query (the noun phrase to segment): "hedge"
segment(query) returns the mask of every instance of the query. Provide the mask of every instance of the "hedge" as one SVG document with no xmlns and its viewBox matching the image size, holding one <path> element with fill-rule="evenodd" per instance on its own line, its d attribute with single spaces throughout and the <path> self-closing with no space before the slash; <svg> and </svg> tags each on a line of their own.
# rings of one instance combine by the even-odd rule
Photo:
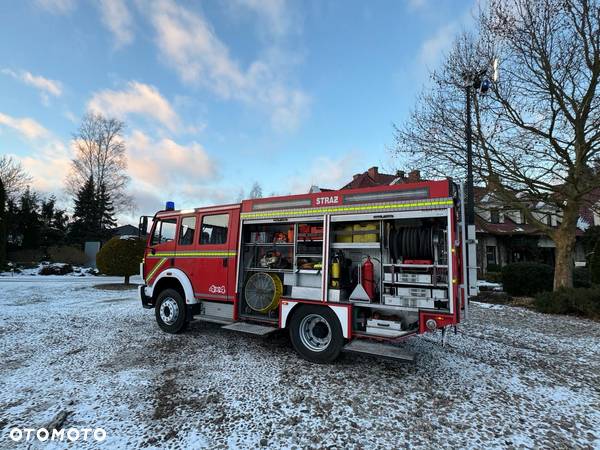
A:
<svg viewBox="0 0 600 450">
<path fill-rule="evenodd" d="M 552 267 L 545 264 L 524 262 L 505 265 L 502 269 L 502 280 L 504 291 L 513 296 L 532 296 L 541 292 L 551 291 L 553 287 L 553 275 L 554 271 Z"/>
<path fill-rule="evenodd" d="M 96 265 L 102 274 L 114 276 L 125 276 L 125 284 L 129 284 L 129 276 L 139 273 L 139 265 L 143 257 L 145 246 L 145 240 L 131 238 L 123 239 L 115 237 L 111 239 L 101 248 L 96 257 Z"/>
<path fill-rule="evenodd" d="M 537 310 L 541 312 L 555 314 L 569 314 L 594 318 L 600 318 L 600 286 L 596 285 L 591 288 L 560 288 L 554 292 L 545 292 L 537 295 L 535 299 L 534 305 Z"/>
</svg>

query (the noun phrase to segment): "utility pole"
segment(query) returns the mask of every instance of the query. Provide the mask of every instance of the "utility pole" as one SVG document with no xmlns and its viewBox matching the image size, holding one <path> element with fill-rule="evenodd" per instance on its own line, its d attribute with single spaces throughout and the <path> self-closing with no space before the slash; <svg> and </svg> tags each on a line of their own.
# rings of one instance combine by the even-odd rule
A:
<svg viewBox="0 0 600 450">
<path fill-rule="evenodd" d="M 474 198 L 473 173 L 472 137 L 471 112 L 471 90 L 473 86 L 472 84 L 467 84 L 465 88 L 466 96 L 466 140 L 467 162 L 466 191 L 466 225 L 475 225 Z"/>
</svg>

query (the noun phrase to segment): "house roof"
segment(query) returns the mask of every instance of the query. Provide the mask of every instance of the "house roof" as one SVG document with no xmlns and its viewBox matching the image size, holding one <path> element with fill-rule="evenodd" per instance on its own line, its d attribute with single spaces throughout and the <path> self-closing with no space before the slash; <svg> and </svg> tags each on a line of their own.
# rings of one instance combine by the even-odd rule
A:
<svg viewBox="0 0 600 450">
<path fill-rule="evenodd" d="M 398 184 L 410 182 L 422 181 L 420 177 L 420 172 L 417 170 L 412 171 L 407 175 L 402 171 L 397 171 L 396 174 L 387 174 L 379 172 L 378 167 L 375 166 L 370 168 L 365 172 L 354 175 L 352 180 L 340 189 L 351 189 L 387 185 Z"/>
<path fill-rule="evenodd" d="M 505 216 L 503 223 L 492 223 L 486 221 L 478 215 L 476 215 L 476 233 L 486 233 L 496 235 L 544 235 L 537 228 L 530 224 L 519 224 L 510 219 L 509 217 Z"/>
<path fill-rule="evenodd" d="M 481 217 L 477 215 L 476 222 L 476 232 L 485 233 L 496 235 L 524 234 L 531 235 L 543 235 L 533 225 L 527 224 L 518 224 L 505 215 L 504 223 L 491 223 L 486 221 Z M 593 191 L 586 196 L 584 203 L 580 208 L 576 234 L 581 237 L 587 228 L 594 225 L 594 209 L 600 202 L 600 188 Z M 474 191 L 475 203 L 481 205 L 483 198 L 490 192 L 486 187 L 475 186 Z"/>
<path fill-rule="evenodd" d="M 115 228 L 111 230 L 112 235 L 115 236 L 138 235 L 138 227 L 134 227 L 136 226 L 130 224 L 126 224 Z"/>
</svg>

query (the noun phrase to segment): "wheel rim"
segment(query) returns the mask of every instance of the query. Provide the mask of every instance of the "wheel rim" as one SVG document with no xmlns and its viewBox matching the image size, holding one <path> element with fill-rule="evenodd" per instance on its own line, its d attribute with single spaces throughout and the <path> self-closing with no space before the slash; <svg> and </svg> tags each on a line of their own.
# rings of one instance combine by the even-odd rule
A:
<svg viewBox="0 0 600 450">
<path fill-rule="evenodd" d="M 170 325 L 174 324 L 177 320 L 179 316 L 179 307 L 176 301 L 171 297 L 167 297 L 162 301 L 160 308 L 160 315 L 161 319 L 165 324 Z"/>
<path fill-rule="evenodd" d="M 315 352 L 320 352 L 325 350 L 331 342 L 332 334 L 330 326 L 326 319 L 317 314 L 311 314 L 304 317 L 301 321 L 299 329 L 300 338 L 304 346 Z"/>
</svg>

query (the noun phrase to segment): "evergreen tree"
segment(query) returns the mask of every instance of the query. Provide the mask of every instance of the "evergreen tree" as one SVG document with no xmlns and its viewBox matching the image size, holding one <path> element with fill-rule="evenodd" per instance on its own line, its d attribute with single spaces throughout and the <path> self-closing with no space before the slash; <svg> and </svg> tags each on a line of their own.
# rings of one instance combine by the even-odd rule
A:
<svg viewBox="0 0 600 450">
<path fill-rule="evenodd" d="M 6 202 L 6 194 L 5 190 L 4 185 L 0 177 L 0 271 L 4 268 L 6 261 L 6 252 L 7 230 L 7 225 Z"/>
<path fill-rule="evenodd" d="M 22 240 L 21 244 L 22 248 L 30 249 L 39 247 L 40 241 L 41 224 L 39 212 L 39 198 L 36 192 L 27 187 L 20 199 L 20 207 L 18 213 L 18 224 L 20 232 L 22 236 Z"/>
<path fill-rule="evenodd" d="M 19 211 L 17 206 L 14 200 L 8 197 L 6 204 L 6 238 L 7 250 L 16 248 L 20 245 L 22 241 L 22 237 L 19 232 Z"/>
<path fill-rule="evenodd" d="M 51 195 L 48 199 L 42 200 L 40 210 L 40 218 L 43 224 L 47 226 L 51 226 L 53 218 L 56 199 L 54 195 Z"/>
<path fill-rule="evenodd" d="M 74 221 L 71 226 L 70 234 L 70 239 L 76 242 L 82 243 L 89 240 L 99 240 L 101 236 L 100 221 L 100 216 L 97 205 L 97 196 L 93 177 L 89 177 L 87 181 L 77 193 L 73 217 Z"/>
<path fill-rule="evenodd" d="M 114 217 L 115 210 L 109 192 L 107 192 L 105 185 L 101 184 L 98 190 L 96 202 L 98 210 L 99 220 L 99 227 L 103 236 L 108 237 L 110 230 L 116 226 L 116 221 Z"/>
<path fill-rule="evenodd" d="M 63 244 L 66 236 L 66 226 L 67 218 L 64 210 L 57 209 L 55 205 L 56 199 L 54 195 L 52 195 L 47 199 L 42 201 L 41 206 L 40 218 L 42 223 L 41 238 L 42 245 L 46 247 L 50 246 Z"/>
</svg>

